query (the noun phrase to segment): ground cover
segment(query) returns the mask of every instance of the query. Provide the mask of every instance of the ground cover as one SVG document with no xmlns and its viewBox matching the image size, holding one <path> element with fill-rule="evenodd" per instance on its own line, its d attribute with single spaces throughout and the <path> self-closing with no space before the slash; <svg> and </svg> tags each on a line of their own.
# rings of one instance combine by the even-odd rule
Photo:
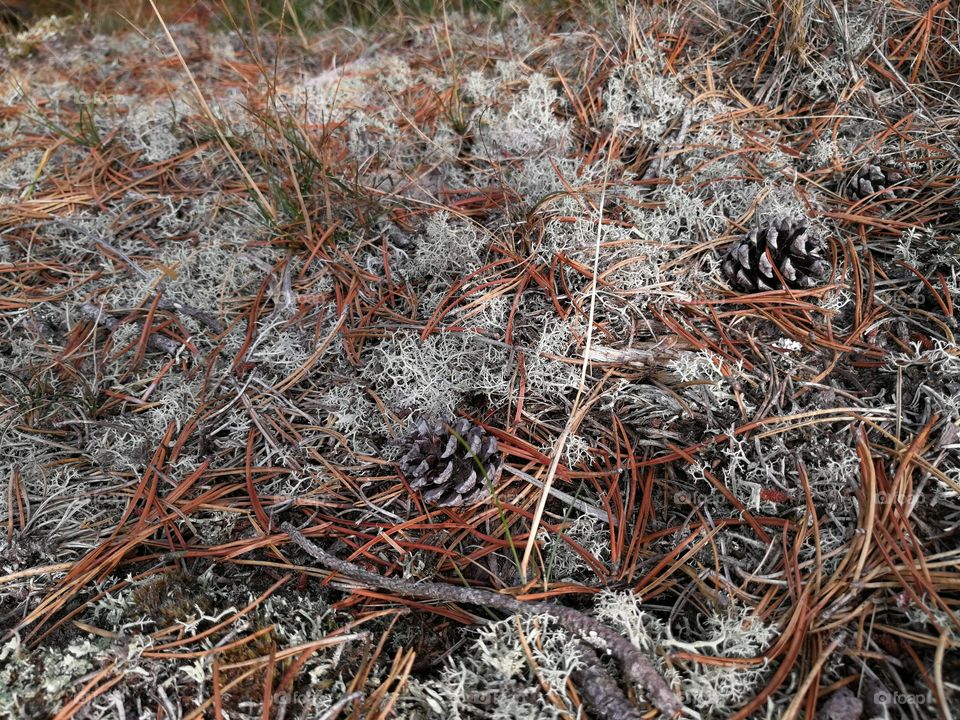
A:
<svg viewBox="0 0 960 720">
<path fill-rule="evenodd" d="M 350 718 L 801 717 L 948 717 L 959 712 L 960 355 L 953 295 L 960 291 L 960 19 L 948 2 L 688 2 L 413 8 L 301 2 L 163 5 L 159 20 L 148 3 L 55 17 L 12 9 L 3 35 L 0 128 L 0 715 L 19 718 Z"/>
</svg>

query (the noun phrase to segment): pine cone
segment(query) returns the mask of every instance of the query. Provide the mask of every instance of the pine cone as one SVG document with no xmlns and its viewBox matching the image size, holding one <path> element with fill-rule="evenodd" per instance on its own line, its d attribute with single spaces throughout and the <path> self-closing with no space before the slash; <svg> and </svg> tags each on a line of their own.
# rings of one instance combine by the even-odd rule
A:
<svg viewBox="0 0 960 720">
<path fill-rule="evenodd" d="M 733 287 L 744 292 L 754 292 L 779 289 L 785 284 L 792 288 L 808 288 L 816 285 L 830 267 L 822 257 L 823 247 L 822 243 L 811 237 L 805 220 L 795 220 L 784 218 L 775 223 L 770 221 L 764 228 L 751 230 L 745 237 L 733 244 L 724 257 L 723 270 L 726 277 Z"/>
<path fill-rule="evenodd" d="M 425 502 L 439 506 L 460 506 L 473 504 L 489 495 L 488 487 L 498 480 L 503 464 L 502 455 L 498 452 L 496 439 L 466 419 L 460 418 L 453 422 L 441 419 L 431 423 L 421 418 L 408 439 L 409 450 L 400 460 L 400 468 L 413 489 L 420 491 Z"/>
<path fill-rule="evenodd" d="M 895 196 L 896 190 L 893 186 L 903 179 L 903 175 L 895 170 L 882 168 L 874 163 L 867 163 L 851 176 L 848 185 L 848 192 L 853 199 L 863 199 L 880 192 L 883 196 L 891 198 Z"/>
</svg>

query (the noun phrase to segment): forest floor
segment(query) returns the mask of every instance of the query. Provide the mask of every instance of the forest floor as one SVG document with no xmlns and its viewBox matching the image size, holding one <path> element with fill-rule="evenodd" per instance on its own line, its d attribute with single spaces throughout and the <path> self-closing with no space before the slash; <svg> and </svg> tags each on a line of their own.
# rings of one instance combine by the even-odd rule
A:
<svg viewBox="0 0 960 720">
<path fill-rule="evenodd" d="M 653 6 L 572 5 L 397 17 L 371 26 L 294 21 L 235 27 L 205 4 L 133 28 L 46 17 L 2 34 L 0 65 L 0 718 L 511 718 L 960 717 L 960 363 L 954 295 L 960 292 L 960 20 L 951 2 L 668 2 Z M 453 421 L 496 440 L 499 469 L 473 504 L 434 506 L 399 467 L 419 420 Z M 749 292 L 725 268 L 728 248 L 784 219 L 804 226 L 826 262 L 808 286 Z"/>
</svg>

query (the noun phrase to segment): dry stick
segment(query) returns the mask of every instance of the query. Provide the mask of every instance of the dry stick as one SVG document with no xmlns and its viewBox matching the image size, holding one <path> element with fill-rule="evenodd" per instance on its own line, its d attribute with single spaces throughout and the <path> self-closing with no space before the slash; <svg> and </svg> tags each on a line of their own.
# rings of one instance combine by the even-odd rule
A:
<svg viewBox="0 0 960 720">
<path fill-rule="evenodd" d="M 333 556 L 309 540 L 289 523 L 282 523 L 281 528 L 295 543 L 329 570 L 335 571 L 370 588 L 381 588 L 401 596 L 425 598 L 440 601 L 472 604 L 491 608 L 507 613 L 527 616 L 545 614 L 552 616 L 569 632 L 603 648 L 616 658 L 626 679 L 642 689 L 647 699 L 662 713 L 668 717 L 673 717 L 681 711 L 683 706 L 648 658 L 639 649 L 618 633 L 600 622 L 574 609 L 541 601 L 525 602 L 489 590 L 430 582 L 412 582 L 397 578 L 385 577 Z M 596 682 L 596 677 L 590 674 L 589 681 Z"/>
<path fill-rule="evenodd" d="M 688 134 L 692 118 L 692 109 L 688 107 L 683 113 L 680 126 L 672 143 L 667 146 L 661 146 L 661 154 L 659 160 L 650 164 L 641 179 L 639 191 L 642 197 L 650 193 L 654 187 L 652 181 L 660 177 L 673 163 Z"/>
<path fill-rule="evenodd" d="M 526 580 L 528 566 L 536 540 L 548 496 L 552 490 L 562 451 L 570 434 L 576 431 L 582 419 L 580 404 L 582 400 L 586 383 L 588 369 L 593 361 L 593 335 L 598 279 L 600 251 L 603 231 L 603 215 L 608 177 L 612 156 L 608 153 L 597 211 L 598 219 L 592 266 L 589 307 L 584 351 L 579 382 L 570 417 L 553 448 L 553 455 L 532 520 L 529 539 L 525 547 L 520 567 L 521 577 Z M 674 160 L 688 133 L 693 111 L 688 107 L 683 114 L 680 127 L 674 140 L 669 149 L 656 164 L 652 164 L 644 176 L 644 180 L 653 179 L 666 170 Z"/>
<path fill-rule="evenodd" d="M 204 325 L 215 334 L 221 334 L 224 330 L 222 326 L 219 322 L 212 314 L 185 304 L 178 301 L 169 299 L 165 297 L 161 297 L 158 304 L 158 308 L 165 310 L 175 311 L 192 318 Z"/>
<path fill-rule="evenodd" d="M 349 705 L 355 701 L 363 698 L 363 692 L 357 691 L 342 697 L 329 708 L 318 720 L 333 720 Z"/>
<path fill-rule="evenodd" d="M 193 318 L 207 327 L 217 334 L 223 333 L 223 329 L 217 319 L 207 312 L 168 298 L 160 297 L 157 307 L 164 310 L 172 310 Z M 131 258 L 121 251 L 110 244 L 103 238 L 93 240 L 96 245 L 121 258 L 121 260 L 145 279 L 152 281 L 153 277 L 143 269 Z M 160 287 L 157 293 L 162 293 L 164 288 Z"/>
<path fill-rule="evenodd" d="M 153 282 L 154 277 L 140 266 L 136 261 L 101 237 L 94 237 L 92 233 L 72 222 L 56 217 L 55 222 L 90 240 L 96 245 L 110 254 L 120 258 L 129 268 L 146 280 Z M 175 311 L 193 318 L 207 327 L 217 334 L 223 333 L 223 329 L 218 320 L 207 312 L 168 298 L 161 297 L 158 304 L 159 309 Z M 162 293 L 162 287 L 157 292 Z"/>
<path fill-rule="evenodd" d="M 591 516 L 606 524 L 610 523 L 609 516 L 607 512 L 569 494 L 554 488 L 549 488 L 546 492 L 563 502 L 576 508 L 583 513 Z M 542 490 L 545 484 L 531 475 L 525 472 L 506 465 L 503 469 L 513 475 L 526 481 Z"/>
<path fill-rule="evenodd" d="M 578 690 L 588 706 L 596 715 L 613 720 L 642 720 L 643 715 L 624 695 L 620 687 L 603 668 L 595 650 L 582 640 L 579 644 L 579 651 L 584 661 L 584 665 L 573 673 L 572 677 Z"/>
<path fill-rule="evenodd" d="M 102 324 L 111 331 L 115 331 L 121 324 L 118 320 L 106 314 L 106 311 L 87 301 L 81 305 L 80 310 L 81 314 L 96 323 Z M 159 333 L 150 333 L 147 343 L 148 347 L 156 351 L 163 352 L 175 356 L 185 347 L 178 342 Z"/>
</svg>

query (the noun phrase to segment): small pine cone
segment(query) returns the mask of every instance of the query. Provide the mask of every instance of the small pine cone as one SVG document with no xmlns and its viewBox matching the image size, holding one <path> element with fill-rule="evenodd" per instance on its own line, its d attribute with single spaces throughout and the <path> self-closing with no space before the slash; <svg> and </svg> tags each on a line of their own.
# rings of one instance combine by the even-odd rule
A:
<svg viewBox="0 0 960 720">
<path fill-rule="evenodd" d="M 496 439 L 466 419 L 461 418 L 451 423 L 442 419 L 431 423 L 421 418 L 408 440 L 409 450 L 400 460 L 400 469 L 414 490 L 419 490 L 425 502 L 439 506 L 461 506 L 474 504 L 489 495 L 488 488 L 498 480 L 503 464 L 503 457 L 498 451 Z"/>
<path fill-rule="evenodd" d="M 744 292 L 755 292 L 780 289 L 785 285 L 796 289 L 816 286 L 830 267 L 823 257 L 823 244 L 811 236 L 805 220 L 795 220 L 784 218 L 775 223 L 770 221 L 765 227 L 752 230 L 743 238 L 733 244 L 724 257 L 723 270 L 727 279 L 734 288 Z"/>
<path fill-rule="evenodd" d="M 848 186 L 850 196 L 855 199 L 863 199 L 878 193 L 889 198 L 895 197 L 896 191 L 895 185 L 903 179 L 903 175 L 895 170 L 882 168 L 874 163 L 867 163 L 851 176 Z"/>
</svg>

